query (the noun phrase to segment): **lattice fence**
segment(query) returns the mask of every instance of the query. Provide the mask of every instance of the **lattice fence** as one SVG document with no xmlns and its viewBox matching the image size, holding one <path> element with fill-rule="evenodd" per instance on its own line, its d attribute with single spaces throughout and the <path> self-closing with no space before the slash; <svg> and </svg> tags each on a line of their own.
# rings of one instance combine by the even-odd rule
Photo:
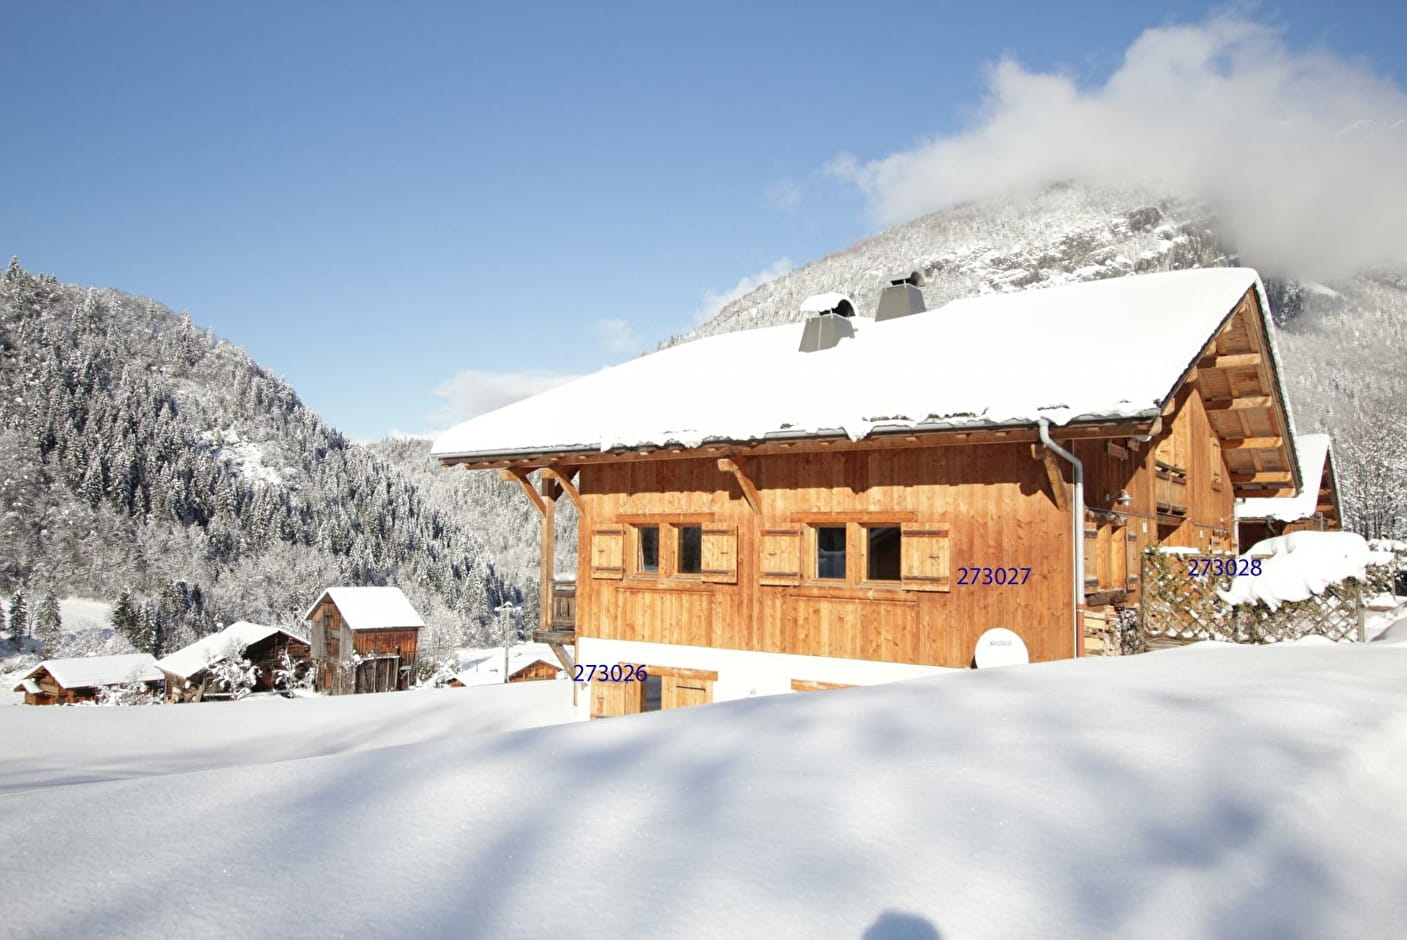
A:
<svg viewBox="0 0 1407 940">
<path fill-rule="evenodd" d="M 1231 607 L 1218 597 L 1215 590 L 1229 587 L 1230 577 L 1188 577 L 1180 558 L 1152 550 L 1144 554 L 1142 569 L 1144 591 L 1139 613 L 1139 646 L 1144 650 L 1205 640 L 1245 643 L 1263 643 L 1294 639 L 1315 634 L 1334 640 L 1360 640 L 1367 600 L 1392 587 L 1392 567 L 1368 567 L 1366 582 L 1351 580 L 1328 586 L 1323 593 L 1299 602 L 1286 602 L 1273 611 L 1261 601 Z"/>
</svg>

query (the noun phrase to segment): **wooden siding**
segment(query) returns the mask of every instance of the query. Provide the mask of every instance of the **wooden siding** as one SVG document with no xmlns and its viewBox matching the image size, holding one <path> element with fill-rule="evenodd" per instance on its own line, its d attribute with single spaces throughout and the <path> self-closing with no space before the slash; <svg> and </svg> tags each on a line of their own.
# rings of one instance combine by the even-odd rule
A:
<svg viewBox="0 0 1407 940">
<path fill-rule="evenodd" d="M 715 458 L 682 458 L 582 467 L 579 484 L 583 502 L 577 619 L 579 636 L 949 666 L 968 666 L 977 637 L 993 625 L 1017 629 L 1038 661 L 1071 655 L 1068 515 L 1055 507 L 1044 466 L 1023 442 L 966 448 L 898 446 L 759 456 L 747 461 L 746 475 L 757 488 L 761 513 L 753 513 L 734 474 L 721 470 Z M 736 534 L 736 583 L 708 583 L 696 577 L 674 577 L 670 526 L 685 521 Z M 866 582 L 862 565 L 863 527 L 887 522 L 906 529 L 904 579 L 896 582 Z M 846 578 L 831 582 L 816 579 L 814 529 L 820 525 L 844 526 L 848 537 Z M 625 527 L 661 523 L 659 575 L 632 574 Z M 1025 585 L 956 587 L 959 566 L 1031 567 Z M 589 542 L 599 534 L 610 544 L 599 549 Z"/>
</svg>

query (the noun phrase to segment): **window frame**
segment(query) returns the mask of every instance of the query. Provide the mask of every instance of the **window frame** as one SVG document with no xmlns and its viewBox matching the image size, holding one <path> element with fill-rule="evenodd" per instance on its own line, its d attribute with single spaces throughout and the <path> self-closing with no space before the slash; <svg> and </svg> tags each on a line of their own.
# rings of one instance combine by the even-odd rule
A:
<svg viewBox="0 0 1407 940">
<path fill-rule="evenodd" d="M 633 578 L 653 580 L 658 580 L 664 577 L 664 561 L 661 540 L 663 526 L 657 522 L 634 522 L 627 524 L 629 539 L 628 551 L 629 561 L 628 575 Z M 653 529 L 655 533 L 655 562 L 654 571 L 644 568 L 642 562 L 643 543 L 642 530 Z"/>
</svg>

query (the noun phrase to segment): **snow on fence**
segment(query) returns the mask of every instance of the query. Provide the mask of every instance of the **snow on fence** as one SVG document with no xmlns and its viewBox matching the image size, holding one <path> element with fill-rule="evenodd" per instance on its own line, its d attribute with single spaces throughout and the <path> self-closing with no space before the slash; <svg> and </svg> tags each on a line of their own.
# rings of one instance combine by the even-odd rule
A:
<svg viewBox="0 0 1407 940">
<path fill-rule="evenodd" d="M 1351 578 L 1327 585 L 1321 592 L 1301 601 L 1284 601 L 1273 609 L 1262 600 L 1232 606 L 1218 596 L 1217 589 L 1226 590 L 1232 581 L 1230 577 L 1189 577 L 1183 558 L 1151 549 L 1144 553 L 1142 568 L 1143 595 L 1139 611 L 1139 645 L 1141 652 L 1205 640 L 1258 644 L 1292 640 L 1317 634 L 1332 640 L 1361 640 L 1368 600 L 1392 588 L 1393 572 L 1392 565 L 1367 565 L 1365 581 Z"/>
</svg>

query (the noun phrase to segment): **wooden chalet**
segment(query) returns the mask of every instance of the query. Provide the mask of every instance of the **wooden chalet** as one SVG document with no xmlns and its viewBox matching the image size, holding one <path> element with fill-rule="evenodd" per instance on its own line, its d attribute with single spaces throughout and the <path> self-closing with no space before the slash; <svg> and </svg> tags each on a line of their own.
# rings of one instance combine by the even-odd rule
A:
<svg viewBox="0 0 1407 940">
<path fill-rule="evenodd" d="M 123 655 L 68 658 L 45 660 L 24 676 L 12 691 L 24 693 L 24 704 L 31 705 L 75 704 L 96 701 L 103 689 L 139 683 L 155 694 L 158 690 L 164 677 L 156 667 L 156 659 L 148 653 L 137 653 Z"/>
<path fill-rule="evenodd" d="M 426 625 L 399 588 L 392 587 L 336 587 L 325 590 L 306 612 L 303 619 L 311 624 L 311 648 L 316 667 L 316 689 L 327 694 L 342 694 L 404 690 L 412 683 L 418 655 L 419 632 Z"/>
<path fill-rule="evenodd" d="M 1272 498 L 1256 497 L 1237 500 L 1236 510 L 1240 548 L 1244 550 L 1265 539 L 1298 531 L 1335 531 L 1342 528 L 1333 452 L 1329 436 L 1322 434 L 1306 434 L 1295 437 L 1302 478 L 1305 484 L 1299 495 L 1291 498 Z"/>
<path fill-rule="evenodd" d="M 249 662 L 256 670 L 252 691 L 272 691 L 275 687 L 275 675 L 286 651 L 292 664 L 311 660 L 311 648 L 308 640 L 280 628 L 240 621 L 158 660 L 155 664 L 165 677 L 167 702 L 194 702 L 229 697 L 229 691 L 212 687 L 210 668 L 220 661 L 238 656 Z"/>
<path fill-rule="evenodd" d="M 1142 551 L 1160 545 L 1227 553 L 1236 547 L 1234 499 L 1294 495 L 1299 474 L 1263 287 L 1250 269 L 1212 269 L 1132 277 L 960 300 L 926 312 L 916 277 L 898 278 L 884 291 L 875 318 L 859 317 L 843 294 L 813 298 L 803 322 L 706 338 L 641 357 L 471 420 L 443 434 L 432 450 L 444 465 L 497 470 L 518 484 L 542 517 L 543 639 L 582 664 L 645 664 L 650 681 L 595 683 L 584 707 L 596 717 L 786 691 L 898 679 L 971 664 L 976 639 L 991 626 L 1014 629 L 1037 661 L 1082 655 L 1102 618 L 1139 604 Z M 554 507 L 566 495 L 580 516 L 575 631 L 550 631 Z"/>
</svg>

